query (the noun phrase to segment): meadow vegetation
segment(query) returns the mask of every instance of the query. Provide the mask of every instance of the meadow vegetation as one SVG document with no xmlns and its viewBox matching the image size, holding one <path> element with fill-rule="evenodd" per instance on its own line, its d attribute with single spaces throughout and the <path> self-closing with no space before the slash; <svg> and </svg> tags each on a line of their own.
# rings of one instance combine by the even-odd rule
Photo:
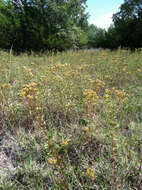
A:
<svg viewBox="0 0 142 190">
<path fill-rule="evenodd" d="M 0 58 L 0 134 L 6 134 L 16 142 L 21 148 L 17 150 L 16 157 L 17 167 L 12 176 L 7 179 L 1 176 L 0 181 L 0 189 L 38 190 L 41 189 L 77 190 L 81 189 L 100 190 L 117 189 L 130 190 L 135 189 L 140 190 L 142 187 L 142 125 L 142 51 L 136 50 L 134 54 L 127 50 L 119 50 L 115 51 L 104 50 L 98 51 L 70 51 L 48 55 L 44 54 L 38 55 L 33 54 L 29 56 L 25 54 L 17 56 L 1 51 Z"/>
</svg>

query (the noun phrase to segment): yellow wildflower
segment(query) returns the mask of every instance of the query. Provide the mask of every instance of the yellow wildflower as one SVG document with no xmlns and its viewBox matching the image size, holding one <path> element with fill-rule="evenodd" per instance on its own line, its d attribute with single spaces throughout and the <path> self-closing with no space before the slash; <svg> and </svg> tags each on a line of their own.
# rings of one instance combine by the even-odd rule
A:
<svg viewBox="0 0 142 190">
<path fill-rule="evenodd" d="M 128 102 L 128 97 L 125 97 L 123 100 L 124 103 Z"/>
<path fill-rule="evenodd" d="M 87 127 L 83 127 L 82 130 L 83 132 L 87 133 L 89 130 L 90 129 L 86 126 Z"/>
<path fill-rule="evenodd" d="M 87 80 L 91 83 L 89 84 L 94 84 L 96 82 L 90 78 Z"/>
<path fill-rule="evenodd" d="M 68 108 L 72 107 L 72 103 L 68 102 L 65 106 L 67 108 Z"/>
<path fill-rule="evenodd" d="M 94 177 L 94 172 L 93 168 L 88 168 L 86 172 L 87 177 L 88 177 L 92 180 L 94 180 L 95 176 Z"/>
<path fill-rule="evenodd" d="M 127 94 L 123 91 L 119 90 L 115 90 L 116 96 L 121 97 L 127 96 L 125 95 Z"/>
<path fill-rule="evenodd" d="M 36 94 L 36 96 L 39 96 L 40 94 L 39 90 Z"/>
<path fill-rule="evenodd" d="M 108 94 L 112 91 L 110 89 L 105 89 L 106 94 Z"/>
<path fill-rule="evenodd" d="M 66 147 L 68 144 L 70 140 L 71 139 L 62 139 L 61 143 L 60 143 L 62 147 Z"/>
<path fill-rule="evenodd" d="M 107 94 L 105 94 L 104 98 L 108 99 L 110 96 Z"/>
<path fill-rule="evenodd" d="M 85 100 L 88 102 L 92 102 L 93 103 L 94 102 L 95 103 L 98 99 L 97 93 L 95 91 L 91 90 L 87 90 L 84 92 Z"/>
<path fill-rule="evenodd" d="M 27 98 L 30 100 L 34 99 L 33 98 L 33 96 L 29 95 L 27 95 Z"/>
<path fill-rule="evenodd" d="M 106 83 L 98 79 L 95 81 L 97 86 L 100 87 L 104 88 L 105 84 Z"/>
<path fill-rule="evenodd" d="M 6 83 L 4 84 L 0 87 L 5 88 L 10 88 L 8 89 L 12 88 L 11 84 L 10 83 Z"/>
<path fill-rule="evenodd" d="M 50 165 L 55 165 L 57 163 L 57 159 L 53 157 L 54 158 L 50 158 L 49 157 L 48 162 Z"/>
<path fill-rule="evenodd" d="M 36 107 L 36 111 L 41 111 L 41 107 Z"/>
</svg>

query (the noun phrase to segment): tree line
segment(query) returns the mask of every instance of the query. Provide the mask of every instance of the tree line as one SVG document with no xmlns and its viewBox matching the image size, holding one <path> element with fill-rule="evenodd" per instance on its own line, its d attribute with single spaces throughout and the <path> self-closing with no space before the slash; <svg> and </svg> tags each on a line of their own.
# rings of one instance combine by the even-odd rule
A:
<svg viewBox="0 0 142 190">
<path fill-rule="evenodd" d="M 15 52 L 30 51 L 42 51 L 46 50 L 51 51 L 62 51 L 67 49 L 94 48 L 98 48 L 98 47 L 114 49 L 119 47 L 134 48 L 138 48 L 142 47 L 142 0 L 125 0 L 121 6 L 119 12 L 113 15 L 113 24 L 109 27 L 107 31 L 94 25 L 89 25 L 88 20 L 88 15 L 86 12 L 86 0 L 6 0 L 0 0 L 0 48 L 4 49 L 8 49 L 12 48 Z"/>
</svg>

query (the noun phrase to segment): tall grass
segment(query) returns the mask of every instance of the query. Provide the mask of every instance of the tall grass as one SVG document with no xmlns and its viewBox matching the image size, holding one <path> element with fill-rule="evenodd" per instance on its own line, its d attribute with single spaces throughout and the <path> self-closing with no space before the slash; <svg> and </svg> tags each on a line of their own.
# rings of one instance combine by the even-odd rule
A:
<svg viewBox="0 0 142 190">
<path fill-rule="evenodd" d="M 45 54 L 39 56 L 35 55 L 28 56 L 24 54 L 17 56 L 10 55 L 4 52 L 0 52 L 0 123 L 1 131 L 9 134 L 22 147 L 22 151 L 17 153 L 17 167 L 16 172 L 10 180 L 1 179 L 1 189 L 65 189 L 103 189 L 122 189 L 129 190 L 142 188 L 142 177 L 141 173 L 142 157 L 142 140 L 141 136 L 142 128 L 142 51 L 137 51 L 134 53 L 124 50 L 112 51 L 105 51 L 83 51 L 73 52 L 71 51 L 48 56 Z"/>
</svg>

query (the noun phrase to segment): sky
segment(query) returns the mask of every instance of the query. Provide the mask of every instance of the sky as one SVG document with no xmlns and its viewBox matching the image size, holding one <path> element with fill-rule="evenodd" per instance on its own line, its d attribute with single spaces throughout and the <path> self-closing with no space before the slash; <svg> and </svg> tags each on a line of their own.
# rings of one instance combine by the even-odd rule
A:
<svg viewBox="0 0 142 190">
<path fill-rule="evenodd" d="M 104 28 L 107 30 L 108 28 L 112 23 L 112 15 L 117 12 L 119 11 L 119 9 L 120 5 L 125 1 L 123 0 L 87 0 L 87 6 L 88 6 L 86 10 L 89 14 L 90 16 L 88 20 L 90 24 L 93 24 L 97 26 L 97 27 Z"/>
</svg>

